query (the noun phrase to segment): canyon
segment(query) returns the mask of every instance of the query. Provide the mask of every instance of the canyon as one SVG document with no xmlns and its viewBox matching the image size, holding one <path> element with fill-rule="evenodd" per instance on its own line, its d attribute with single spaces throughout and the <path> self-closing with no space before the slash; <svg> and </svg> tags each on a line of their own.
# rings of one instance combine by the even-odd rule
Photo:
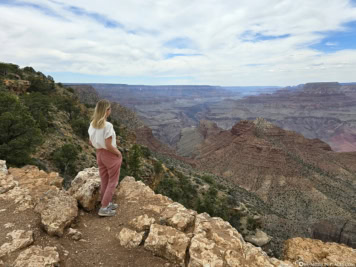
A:
<svg viewBox="0 0 356 267">
<path fill-rule="evenodd" d="M 251 120 L 261 117 L 287 130 L 293 130 L 309 138 L 318 138 L 328 143 L 334 151 L 356 151 L 356 84 L 342 84 L 336 83 L 311 83 L 292 87 L 251 90 L 249 95 L 247 89 L 239 90 L 234 87 L 202 86 L 146 86 L 95 84 L 90 84 L 96 89 L 100 96 L 119 103 L 134 110 L 143 122 L 152 129 L 154 136 L 163 142 L 180 151 L 178 144 L 184 134 L 198 125 L 201 119 L 212 121 L 225 130 L 229 129 L 240 120 Z"/>
</svg>

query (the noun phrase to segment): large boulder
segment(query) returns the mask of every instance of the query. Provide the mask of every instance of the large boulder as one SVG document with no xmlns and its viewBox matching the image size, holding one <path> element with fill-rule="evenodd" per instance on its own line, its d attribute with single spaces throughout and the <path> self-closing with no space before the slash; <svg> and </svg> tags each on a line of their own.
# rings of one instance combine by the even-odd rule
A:
<svg viewBox="0 0 356 267">
<path fill-rule="evenodd" d="M 59 266 L 59 260 L 60 262 L 59 254 L 56 248 L 54 247 L 45 247 L 43 248 L 39 246 L 33 246 L 29 248 L 20 253 L 19 255 L 13 264 L 14 267 L 52 267 Z"/>
<path fill-rule="evenodd" d="M 177 263 L 181 266 L 185 266 L 185 261 L 186 251 L 190 241 L 190 238 L 183 233 L 172 227 L 159 225 L 157 224 L 152 224 L 150 230 L 148 237 L 145 241 L 144 246 L 147 250 L 151 251 L 155 254 L 165 258 L 175 263 Z"/>
<path fill-rule="evenodd" d="M 76 199 L 71 196 L 66 192 L 62 190 L 57 189 L 53 189 L 46 192 L 41 198 L 39 202 L 35 207 L 35 211 L 39 213 L 41 217 L 41 223 L 44 228 L 49 235 L 53 235 L 62 236 L 65 228 L 71 225 L 71 224 L 78 215 L 78 208 Z"/>
<path fill-rule="evenodd" d="M 15 230 L 7 234 L 7 236 L 12 238 L 11 242 L 2 244 L 0 248 L 0 258 L 6 255 L 21 249 L 29 246 L 34 242 L 33 237 L 33 232 L 31 231 L 19 230 Z"/>
<path fill-rule="evenodd" d="M 283 258 L 292 262 L 300 262 L 299 266 L 303 266 L 311 265 L 317 263 L 321 264 L 323 266 L 355 266 L 356 262 L 356 250 L 352 248 L 346 246 L 342 244 L 332 243 L 327 242 L 325 243 L 321 241 L 307 238 L 302 238 L 298 237 L 287 240 L 284 245 Z"/>
<path fill-rule="evenodd" d="M 69 194 L 76 198 L 79 204 L 84 210 L 89 211 L 94 210 L 98 201 L 100 200 L 100 181 L 101 183 L 98 168 L 88 168 L 78 173 L 74 180 L 72 181 L 70 189 L 68 190 Z"/>
</svg>

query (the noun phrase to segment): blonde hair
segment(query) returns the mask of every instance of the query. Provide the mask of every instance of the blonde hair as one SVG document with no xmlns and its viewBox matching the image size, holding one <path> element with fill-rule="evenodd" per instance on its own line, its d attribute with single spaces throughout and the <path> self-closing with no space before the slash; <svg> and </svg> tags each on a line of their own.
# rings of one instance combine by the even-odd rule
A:
<svg viewBox="0 0 356 267">
<path fill-rule="evenodd" d="M 104 99 L 97 102 L 94 113 L 92 117 L 92 122 L 91 122 L 93 127 L 99 129 L 104 128 L 106 120 L 106 114 L 107 110 L 111 107 L 110 102 L 107 100 Z"/>
</svg>

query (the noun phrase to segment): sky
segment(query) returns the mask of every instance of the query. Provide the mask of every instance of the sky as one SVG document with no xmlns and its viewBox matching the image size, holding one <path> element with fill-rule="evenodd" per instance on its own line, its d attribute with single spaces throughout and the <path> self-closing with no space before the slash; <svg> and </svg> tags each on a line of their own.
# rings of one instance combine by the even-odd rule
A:
<svg viewBox="0 0 356 267">
<path fill-rule="evenodd" d="M 165 84 L 176 84 L 236 86 L 257 86 L 272 85 L 285 86 L 311 82 L 356 82 L 356 0 L 153 0 L 107 0 L 103 1 L 83 0 L 0 0 L 0 62 L 14 63 L 22 67 L 31 66 L 37 70 L 54 77 L 57 82 L 68 83 L 116 83 L 158 85 Z"/>
</svg>

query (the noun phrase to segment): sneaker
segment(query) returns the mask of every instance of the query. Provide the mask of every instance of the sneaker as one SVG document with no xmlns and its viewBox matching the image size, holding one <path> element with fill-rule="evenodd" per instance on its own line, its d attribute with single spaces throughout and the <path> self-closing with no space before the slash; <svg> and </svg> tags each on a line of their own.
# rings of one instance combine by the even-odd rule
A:
<svg viewBox="0 0 356 267">
<path fill-rule="evenodd" d="M 98 214 L 100 216 L 107 217 L 114 216 L 116 214 L 115 211 L 116 210 L 109 209 L 109 206 L 105 208 L 100 208 Z"/>
<path fill-rule="evenodd" d="M 107 207 L 108 209 L 115 210 L 118 208 L 118 204 L 115 204 L 113 203 L 111 201 Z"/>
</svg>

